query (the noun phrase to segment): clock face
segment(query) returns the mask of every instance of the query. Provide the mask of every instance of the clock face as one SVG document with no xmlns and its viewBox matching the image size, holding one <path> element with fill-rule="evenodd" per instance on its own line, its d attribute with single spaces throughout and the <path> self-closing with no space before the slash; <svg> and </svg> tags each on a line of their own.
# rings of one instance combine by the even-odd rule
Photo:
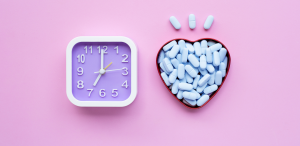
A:
<svg viewBox="0 0 300 146">
<path fill-rule="evenodd" d="M 72 91 L 74 98 L 80 101 L 123 101 L 129 98 L 131 91 L 131 50 L 129 46 L 125 43 L 121 42 L 80 42 L 73 46 L 72 53 Z"/>
</svg>

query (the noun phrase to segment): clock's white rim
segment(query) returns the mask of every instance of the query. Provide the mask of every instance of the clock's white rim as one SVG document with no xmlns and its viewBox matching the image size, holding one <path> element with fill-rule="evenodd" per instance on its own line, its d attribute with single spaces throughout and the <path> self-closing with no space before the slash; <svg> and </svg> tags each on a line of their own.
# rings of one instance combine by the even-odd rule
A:
<svg viewBox="0 0 300 146">
<path fill-rule="evenodd" d="M 67 47 L 66 54 L 66 91 L 68 99 L 75 105 L 77 106 L 84 107 L 122 107 L 126 106 L 130 104 L 135 100 L 137 93 L 137 50 L 136 46 L 132 40 L 126 37 L 122 36 L 80 36 L 75 38 L 70 41 Z M 130 97 L 123 101 L 83 101 L 77 100 L 74 96 L 72 92 L 72 50 L 74 46 L 75 45 L 80 42 L 123 42 L 127 44 L 131 50 L 131 92 Z"/>
</svg>

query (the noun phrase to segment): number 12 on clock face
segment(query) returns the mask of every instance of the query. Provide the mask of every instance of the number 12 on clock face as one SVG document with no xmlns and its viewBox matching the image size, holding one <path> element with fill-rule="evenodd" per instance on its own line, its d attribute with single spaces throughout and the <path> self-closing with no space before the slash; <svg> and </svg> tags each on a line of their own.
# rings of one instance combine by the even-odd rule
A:
<svg viewBox="0 0 300 146">
<path fill-rule="evenodd" d="M 69 91 L 72 96 L 68 97 L 73 104 L 81 106 L 125 106 L 131 103 L 135 98 L 137 90 L 137 51 L 133 42 L 129 39 L 125 37 L 105 37 L 107 38 L 100 37 L 104 41 L 91 41 L 96 38 L 90 37 L 83 37 L 80 41 L 75 44 L 70 45 L 74 39 L 69 43 L 70 49 L 69 56 L 67 53 L 67 95 Z M 104 42 L 108 38 L 115 40 L 113 41 Z M 72 84 L 68 86 L 68 79 L 72 83 Z M 68 70 L 68 65 L 70 65 L 71 70 Z M 92 39 L 88 41 L 84 41 L 82 40 Z M 68 73 L 72 77 L 68 78 Z M 78 103 L 74 104 L 73 100 Z M 68 57 L 72 58 L 68 61 Z"/>
</svg>

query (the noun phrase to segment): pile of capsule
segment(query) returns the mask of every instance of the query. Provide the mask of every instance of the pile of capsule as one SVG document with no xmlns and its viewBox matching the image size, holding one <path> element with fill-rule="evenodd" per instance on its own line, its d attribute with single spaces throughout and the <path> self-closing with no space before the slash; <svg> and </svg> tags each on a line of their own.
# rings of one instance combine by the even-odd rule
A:
<svg viewBox="0 0 300 146">
<path fill-rule="evenodd" d="M 169 43 L 163 47 L 159 54 L 158 60 L 157 60 L 160 67 L 161 76 L 165 83 L 169 88 L 173 94 L 175 94 L 178 99 L 189 106 L 195 107 L 196 106 L 201 106 L 206 103 L 209 99 L 211 94 L 217 90 L 222 83 L 223 77 L 225 78 L 228 59 L 226 55 L 227 55 L 227 50 L 223 48 L 221 44 L 210 40 L 202 40 L 193 44 L 189 42 L 185 42 L 184 40 L 179 40 L 178 42 L 174 40 Z"/>
</svg>

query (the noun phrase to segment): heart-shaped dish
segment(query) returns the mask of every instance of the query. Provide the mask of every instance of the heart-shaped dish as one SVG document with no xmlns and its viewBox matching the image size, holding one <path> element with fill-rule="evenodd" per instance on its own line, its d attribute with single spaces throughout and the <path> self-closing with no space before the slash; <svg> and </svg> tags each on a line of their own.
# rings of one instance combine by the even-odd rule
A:
<svg viewBox="0 0 300 146">
<path fill-rule="evenodd" d="M 176 99 L 181 103 L 187 107 L 193 109 L 198 109 L 206 105 L 218 92 L 221 88 L 226 79 L 229 72 L 231 61 L 231 59 L 230 54 L 228 49 L 224 44 L 217 40 L 212 38 L 205 38 L 199 39 L 195 41 L 191 41 L 186 39 L 178 38 L 179 39 L 174 39 L 167 42 L 160 48 L 157 54 L 156 61 L 157 70 L 162 82 L 163 82 L 165 86 L 168 90 L 173 96 Z M 179 100 L 176 96 L 177 95 L 173 94 L 169 88 L 165 83 L 163 79 L 160 74 L 161 74 L 160 69 L 160 67 L 158 63 L 158 58 L 161 50 L 163 50 L 163 47 L 170 42 L 175 40 L 178 43 L 179 40 L 185 40 L 183 41 L 193 43 L 198 41 L 205 40 L 209 41 L 209 40 L 222 44 L 222 45 L 227 51 L 227 52 L 226 56 L 228 57 L 228 61 L 226 70 L 226 74 L 224 78 L 223 79 L 221 84 L 215 92 L 211 93 L 209 100 L 204 104 L 201 106 L 190 106 L 184 103 L 184 99 Z"/>
</svg>

